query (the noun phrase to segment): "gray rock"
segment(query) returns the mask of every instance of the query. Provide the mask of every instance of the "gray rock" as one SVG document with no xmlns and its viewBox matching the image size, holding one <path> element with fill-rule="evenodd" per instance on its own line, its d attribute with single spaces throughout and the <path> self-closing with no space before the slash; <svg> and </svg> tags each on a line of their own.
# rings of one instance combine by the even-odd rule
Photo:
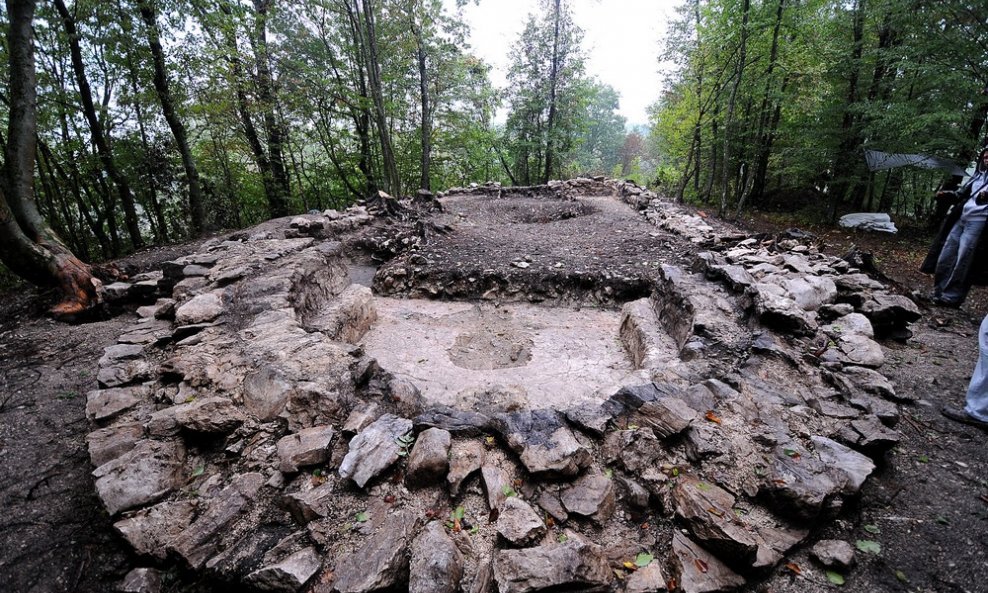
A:
<svg viewBox="0 0 988 593">
<path fill-rule="evenodd" d="M 292 473 L 297 472 L 299 468 L 324 463 L 329 459 L 330 453 L 329 446 L 335 433 L 331 426 L 315 426 L 284 437 L 277 442 L 277 449 L 279 460 L 279 470 L 284 473 Z"/>
<path fill-rule="evenodd" d="M 243 395 L 245 408 L 259 420 L 263 422 L 274 420 L 284 410 L 293 389 L 292 383 L 277 370 L 267 366 L 263 366 L 259 369 L 245 378 L 243 384 Z"/>
<path fill-rule="evenodd" d="M 194 518 L 196 507 L 192 501 L 177 501 L 163 502 L 135 513 L 115 523 L 114 527 L 134 549 L 139 554 L 150 556 L 163 561 L 167 556 L 166 548 L 187 528 Z"/>
<path fill-rule="evenodd" d="M 573 533 L 563 544 L 548 544 L 532 548 L 496 551 L 494 559 L 494 576 L 500 593 L 534 593 L 542 591 L 578 591 L 603 589 L 611 584 L 613 574 L 606 560 L 594 546 Z"/>
<path fill-rule="evenodd" d="M 869 475 L 876 469 L 875 464 L 867 457 L 826 437 L 814 436 L 811 441 L 820 460 L 829 467 L 831 473 L 837 475 L 843 483 L 841 491 L 845 494 L 856 494 L 860 489 Z"/>
<path fill-rule="evenodd" d="M 569 515 L 561 501 L 559 492 L 554 490 L 547 489 L 540 494 L 538 501 L 538 505 L 558 522 L 562 523 L 566 521 Z"/>
<path fill-rule="evenodd" d="M 894 430 L 884 426 L 878 418 L 872 415 L 852 421 L 849 426 L 845 426 L 835 435 L 836 439 L 857 449 L 873 452 L 879 452 L 887 450 L 898 444 L 902 436 Z"/>
<path fill-rule="evenodd" d="M 589 451 L 577 441 L 572 432 L 564 423 L 562 414 L 553 410 L 543 409 L 499 414 L 493 420 L 494 427 L 506 441 L 511 449 L 517 453 L 528 471 L 534 474 L 547 473 L 557 473 L 563 475 L 575 475 L 582 469 L 588 466 L 591 460 Z"/>
<path fill-rule="evenodd" d="M 631 509 L 639 511 L 647 510 L 649 506 L 650 496 L 649 492 L 640 484 L 636 481 L 622 476 L 617 479 L 618 483 L 623 487 L 623 493 L 622 498 Z"/>
<path fill-rule="evenodd" d="M 151 391 L 151 385 L 136 385 L 138 386 L 120 387 L 90 391 L 87 395 L 86 415 L 90 420 L 103 421 L 118 415 L 150 399 Z"/>
<path fill-rule="evenodd" d="M 672 559 L 675 572 L 678 576 L 677 580 L 680 588 L 684 593 L 712 593 L 732 590 L 745 584 L 744 578 L 731 570 L 722 562 L 678 531 L 674 529 L 672 543 Z"/>
<path fill-rule="evenodd" d="M 336 580 L 334 584 L 334 590 L 340 593 L 369 593 L 388 589 L 407 582 L 409 574 L 409 558 L 408 549 L 414 535 L 416 524 L 416 518 L 412 511 L 405 510 L 389 516 L 381 527 L 356 551 L 342 558 L 336 566 Z"/>
<path fill-rule="evenodd" d="M 143 426 L 139 423 L 129 422 L 131 423 L 120 423 L 109 427 L 96 430 L 86 436 L 91 461 L 94 467 L 98 467 L 132 450 L 137 442 L 143 435 Z"/>
<path fill-rule="evenodd" d="M 151 319 L 146 319 L 140 321 L 136 324 L 127 332 L 121 335 L 118 339 L 118 343 L 129 344 L 161 344 L 170 340 L 174 331 L 171 322 L 163 320 Z"/>
<path fill-rule="evenodd" d="M 180 555 L 193 569 L 201 569 L 206 563 L 220 548 L 220 536 L 229 530 L 236 521 L 246 515 L 252 505 L 257 498 L 265 480 L 261 473 L 248 473 L 234 476 L 223 490 L 213 498 L 206 501 L 207 507 L 180 536 L 173 541 L 168 549 Z"/>
<path fill-rule="evenodd" d="M 605 438 L 603 452 L 606 460 L 611 463 L 615 463 L 629 472 L 637 474 L 658 464 L 665 451 L 662 444 L 652 431 L 647 428 L 639 428 L 632 430 L 621 430 L 608 433 Z"/>
<path fill-rule="evenodd" d="M 566 510 L 570 513 L 592 518 L 599 523 L 605 522 L 613 513 L 615 509 L 615 495 L 613 481 L 605 476 L 585 474 L 575 481 L 572 485 L 561 492 L 560 498 Z"/>
<path fill-rule="evenodd" d="M 658 593 L 667 591 L 667 581 L 662 571 L 660 561 L 654 560 L 646 566 L 637 570 L 626 579 L 626 584 L 625 593 Z"/>
<path fill-rule="evenodd" d="M 188 325 L 204 323 L 213 321 L 223 313 L 224 309 L 222 294 L 223 290 L 218 290 L 196 296 L 176 309 L 175 314 L 175 321 L 177 325 Z"/>
<path fill-rule="evenodd" d="M 142 358 L 126 359 L 112 361 L 108 366 L 101 366 L 97 375 L 97 383 L 103 387 L 118 387 L 150 378 L 153 370 L 150 362 Z"/>
<path fill-rule="evenodd" d="M 336 485 L 333 480 L 338 479 L 334 477 L 313 488 L 289 494 L 283 500 L 286 508 L 299 523 L 306 523 L 327 516 L 332 506 L 339 498 Z"/>
<path fill-rule="evenodd" d="M 451 446 L 449 471 L 447 475 L 447 481 L 452 495 L 457 496 L 464 481 L 474 472 L 480 469 L 484 463 L 485 455 L 484 445 L 479 440 L 456 441 Z"/>
<path fill-rule="evenodd" d="M 454 593 L 458 592 L 463 573 L 464 557 L 439 521 L 434 521 L 429 523 L 415 539 L 411 545 L 410 575 L 408 587 L 408 593 Z"/>
<path fill-rule="evenodd" d="M 840 540 L 821 540 L 815 544 L 810 550 L 811 557 L 826 568 L 839 569 L 847 569 L 852 567 L 855 563 L 855 553 L 853 548 L 850 543 Z"/>
<path fill-rule="evenodd" d="M 257 589 L 264 591 L 295 592 L 302 588 L 305 584 L 319 569 L 322 563 L 320 554 L 312 547 L 308 547 L 294 553 L 277 563 L 264 566 L 257 570 L 247 575 L 245 581 Z"/>
<path fill-rule="evenodd" d="M 412 485 L 428 485 L 442 479 L 449 470 L 449 456 L 451 444 L 451 434 L 447 431 L 436 428 L 430 428 L 419 434 L 408 458 L 406 477 L 407 482 Z"/>
<path fill-rule="evenodd" d="M 882 367 L 885 361 L 884 353 L 880 345 L 873 340 L 865 336 L 856 334 L 850 334 L 839 337 L 837 341 L 839 350 L 845 355 L 848 364 L 874 368 Z"/>
<path fill-rule="evenodd" d="M 692 535 L 708 549 L 741 564 L 749 564 L 754 560 L 758 545 L 749 526 L 744 523 L 743 519 L 735 516 L 734 511 L 735 498 L 731 494 L 714 484 L 681 474 L 672 492 L 676 516 L 687 525 Z"/>
<path fill-rule="evenodd" d="M 850 366 L 842 369 L 839 375 L 851 383 L 854 388 L 863 392 L 898 401 L 911 401 L 907 393 L 905 397 L 897 395 L 891 382 L 884 376 L 880 373 L 872 369 L 855 366 Z"/>
<path fill-rule="evenodd" d="M 513 491 L 511 477 L 508 472 L 499 467 L 490 465 L 484 465 L 481 469 L 482 476 L 486 492 L 489 507 L 492 511 L 500 509 L 511 491 Z"/>
<path fill-rule="evenodd" d="M 698 416 L 698 412 L 689 406 L 686 402 L 679 398 L 665 397 L 643 404 L 638 410 L 635 418 L 641 426 L 647 426 L 653 429 L 656 435 L 661 438 L 667 438 L 681 433 L 687 429 Z"/>
<path fill-rule="evenodd" d="M 357 406 L 351 411 L 343 425 L 342 429 L 343 433 L 356 434 L 363 430 L 381 416 L 379 405 L 375 402 L 361 404 Z"/>
<path fill-rule="evenodd" d="M 137 443 L 133 449 L 117 458 L 97 468 L 92 474 L 96 479 L 96 489 L 110 515 L 158 501 L 170 492 L 180 487 L 184 481 L 182 470 L 185 457 L 185 450 L 181 443 L 174 441 L 161 441 L 143 440 Z"/>
<path fill-rule="evenodd" d="M 163 587 L 162 576 L 159 570 L 151 568 L 136 568 L 127 573 L 117 590 L 122 593 L 160 593 Z"/>
<path fill-rule="evenodd" d="M 479 436 L 490 430 L 490 417 L 474 412 L 460 410 L 446 406 L 439 406 L 426 411 L 418 416 L 414 420 L 416 430 L 432 427 L 443 429 L 456 436 L 474 437 Z"/>
<path fill-rule="evenodd" d="M 187 430 L 203 433 L 224 433 L 231 432 L 244 422 L 245 416 L 239 407 L 228 398 L 220 397 L 208 397 L 201 399 L 197 399 L 193 402 L 176 406 L 174 418 L 178 425 Z"/>
<path fill-rule="evenodd" d="M 603 436 L 606 431 L 608 423 L 613 417 L 602 405 L 593 403 L 584 403 L 565 411 L 566 419 L 574 425 L 588 432 L 597 436 Z"/>
<path fill-rule="evenodd" d="M 142 306 L 137 309 L 137 314 L 143 318 L 168 319 L 174 316 L 176 301 L 170 298 L 158 299 L 153 305 Z"/>
<path fill-rule="evenodd" d="M 338 472 L 341 477 L 352 479 L 361 489 L 372 479 L 384 472 L 399 459 L 402 449 L 398 442 L 399 438 L 411 432 L 413 423 L 409 420 L 386 414 L 367 427 L 350 441 L 349 451 L 340 466 Z"/>
<path fill-rule="evenodd" d="M 544 521 L 528 504 L 516 496 L 506 497 L 501 509 L 497 521 L 496 529 L 499 535 L 515 546 L 526 546 L 536 542 L 545 536 L 546 528 Z"/>
</svg>

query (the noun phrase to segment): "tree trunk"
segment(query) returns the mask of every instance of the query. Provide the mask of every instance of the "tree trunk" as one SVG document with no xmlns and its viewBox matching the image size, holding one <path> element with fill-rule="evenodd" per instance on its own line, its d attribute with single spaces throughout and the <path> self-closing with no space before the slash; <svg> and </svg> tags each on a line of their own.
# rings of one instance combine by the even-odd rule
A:
<svg viewBox="0 0 988 593">
<path fill-rule="evenodd" d="M 150 0 L 137 0 L 141 17 L 145 24 L 148 43 L 152 55 L 154 71 L 153 84 L 164 116 L 175 139 L 177 147 L 180 153 L 188 184 L 191 228 L 193 236 L 200 236 L 206 229 L 205 214 L 200 181 L 198 171 L 190 149 L 185 126 L 177 114 L 167 78 L 164 54 L 160 40 L 160 32 L 157 21 L 157 17 Z M 159 220 L 159 225 L 164 221 Z"/>
<path fill-rule="evenodd" d="M 858 132 L 858 122 L 852 111 L 858 99 L 858 83 L 860 75 L 863 50 L 865 6 L 866 0 L 855 0 L 853 6 L 851 67 L 848 78 L 848 91 L 843 113 L 841 129 L 842 139 L 839 146 L 833 173 L 834 183 L 830 198 L 829 215 L 830 220 L 835 219 L 838 207 L 851 184 L 851 176 L 848 172 L 853 166 L 857 150 L 861 144 Z"/>
<path fill-rule="evenodd" d="M 89 125 L 92 139 L 104 168 L 116 187 L 124 209 L 125 221 L 133 248 L 143 247 L 144 243 L 140 233 L 134 198 L 126 179 L 116 166 L 108 141 L 96 111 L 92 96 L 91 88 L 86 75 L 78 33 L 74 19 L 67 9 L 63 0 L 54 0 L 55 6 L 60 16 L 69 42 L 71 59 L 80 95 L 83 113 Z"/>
<path fill-rule="evenodd" d="M 733 87 L 728 101 L 728 105 L 724 128 L 724 141 L 722 171 L 723 177 L 719 213 L 722 217 L 727 213 L 731 158 L 731 137 L 736 99 L 746 64 L 747 42 L 750 0 L 744 0 L 742 7 L 742 23 L 739 54 L 735 70 Z"/>
<path fill-rule="evenodd" d="M 426 55 L 421 28 L 414 25 L 414 15 L 412 28 L 415 34 L 417 46 L 417 58 L 419 71 L 421 104 L 421 167 L 420 188 L 428 191 L 431 190 L 430 174 L 431 162 L 431 119 L 427 70 Z"/>
<path fill-rule="evenodd" d="M 271 217 L 287 216 L 290 212 L 288 201 L 290 194 L 289 182 L 283 154 L 284 132 L 276 116 L 276 103 L 273 77 L 271 73 L 270 58 L 267 43 L 267 14 L 274 0 L 254 0 L 255 13 L 253 43 L 256 65 L 258 98 L 267 142 L 267 155 L 271 173 L 274 195 L 268 195 Z"/>
<path fill-rule="evenodd" d="M 400 182 L 393 150 L 384 104 L 377 43 L 377 37 L 375 19 L 373 11 L 372 0 L 360 0 L 363 13 L 363 31 L 366 42 L 365 49 L 366 53 L 365 60 L 368 76 L 369 86 L 374 105 L 374 113 L 377 126 L 384 168 L 384 179 L 385 191 L 393 195 L 400 193 Z"/>
<path fill-rule="evenodd" d="M 69 251 L 40 216 L 34 199 L 34 170 L 36 150 L 37 104 L 32 22 L 36 4 L 35 0 L 6 0 L 8 19 L 7 45 L 10 80 L 10 107 L 4 172 L 6 179 L 4 191 L 0 191 L 0 258 L 15 273 L 38 285 L 59 287 L 62 299 L 51 311 L 60 318 L 84 312 L 99 304 L 98 281 L 93 278 L 89 268 Z"/>
<path fill-rule="evenodd" d="M 557 108 L 556 104 L 557 86 L 559 71 L 559 45 L 561 10 L 561 0 L 554 0 L 554 31 L 549 83 L 550 85 L 548 118 L 546 124 L 545 166 L 542 178 L 543 183 L 548 183 L 552 174 L 554 148 L 553 143 L 554 126 Z"/>
</svg>

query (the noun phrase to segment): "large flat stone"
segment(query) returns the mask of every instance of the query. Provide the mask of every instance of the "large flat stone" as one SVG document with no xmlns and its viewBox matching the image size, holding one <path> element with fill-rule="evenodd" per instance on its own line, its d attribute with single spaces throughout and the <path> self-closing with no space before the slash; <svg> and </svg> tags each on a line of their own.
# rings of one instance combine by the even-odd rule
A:
<svg viewBox="0 0 988 593">
<path fill-rule="evenodd" d="M 96 489 L 110 515 L 158 501 L 172 491 L 180 487 L 184 482 L 182 471 L 185 455 L 185 447 L 179 441 L 165 441 L 141 440 L 130 451 L 96 469 L 92 474 L 96 479 Z"/>
<path fill-rule="evenodd" d="M 410 433 L 413 425 L 411 420 L 389 415 L 384 415 L 362 431 L 351 440 L 349 451 L 338 469 L 340 477 L 352 479 L 361 489 L 372 479 L 385 471 L 400 458 L 402 448 L 399 444 L 398 439 Z"/>
</svg>

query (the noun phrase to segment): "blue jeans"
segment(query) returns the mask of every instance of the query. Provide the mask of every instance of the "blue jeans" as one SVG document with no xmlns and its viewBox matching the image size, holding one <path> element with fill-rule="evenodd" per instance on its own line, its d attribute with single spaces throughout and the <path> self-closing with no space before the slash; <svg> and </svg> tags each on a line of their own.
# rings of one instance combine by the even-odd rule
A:
<svg viewBox="0 0 988 593">
<path fill-rule="evenodd" d="M 946 302 L 959 305 L 964 301 L 970 287 L 967 278 L 982 231 L 987 223 L 983 220 L 974 221 L 966 220 L 962 217 L 953 226 L 944 244 L 937 262 L 934 278 L 934 297 L 941 299 Z"/>
<path fill-rule="evenodd" d="M 981 324 L 978 336 L 979 348 L 979 358 L 972 376 L 966 398 L 965 411 L 971 416 L 981 421 L 988 422 L 988 315 Z"/>
</svg>

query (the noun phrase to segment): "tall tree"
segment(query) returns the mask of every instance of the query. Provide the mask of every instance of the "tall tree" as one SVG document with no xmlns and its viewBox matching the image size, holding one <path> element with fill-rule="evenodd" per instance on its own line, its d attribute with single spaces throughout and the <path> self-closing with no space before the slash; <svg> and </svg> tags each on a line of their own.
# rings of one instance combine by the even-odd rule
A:
<svg viewBox="0 0 988 593">
<path fill-rule="evenodd" d="M 188 186 L 190 217 L 192 234 L 198 237 L 205 229 L 205 212 L 198 170 L 191 151 L 185 126 L 178 114 L 167 76 L 165 56 L 160 39 L 160 31 L 157 19 L 157 12 L 154 7 L 153 0 L 137 0 L 140 14 L 145 26 L 145 31 L 153 63 L 153 83 L 163 114 L 174 137 L 182 160 Z"/>
<path fill-rule="evenodd" d="M 70 13 L 63 0 L 53 0 L 60 17 L 69 43 L 72 65 L 79 93 L 83 113 L 89 125 L 93 144 L 96 148 L 105 171 L 117 188 L 124 210 L 126 227 L 133 247 L 138 248 L 144 245 L 139 226 L 134 197 L 127 179 L 117 165 L 102 123 L 98 116 L 84 62 L 80 41 L 81 36 L 78 30 L 75 17 Z"/>
<path fill-rule="evenodd" d="M 51 311 L 57 316 L 69 316 L 83 312 L 99 304 L 98 283 L 92 276 L 89 267 L 72 254 L 41 217 L 35 201 L 34 182 L 37 124 L 37 98 L 32 23 L 36 6 L 35 0 L 5 0 L 9 19 L 7 42 L 10 77 L 10 104 L 3 175 L 5 183 L 0 195 L 0 255 L 5 265 L 26 279 L 41 286 L 56 286 L 63 298 Z"/>
</svg>

